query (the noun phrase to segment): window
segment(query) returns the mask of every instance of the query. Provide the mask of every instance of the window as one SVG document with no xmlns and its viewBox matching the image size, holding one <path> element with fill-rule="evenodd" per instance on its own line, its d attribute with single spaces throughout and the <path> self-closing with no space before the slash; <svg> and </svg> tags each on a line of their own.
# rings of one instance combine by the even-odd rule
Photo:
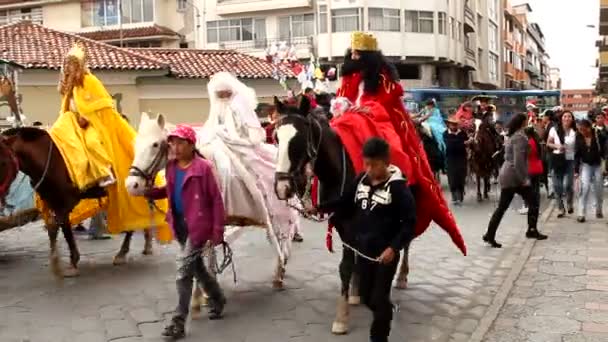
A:
<svg viewBox="0 0 608 342">
<path fill-rule="evenodd" d="M 319 23 L 319 33 L 327 33 L 327 6 L 325 5 L 320 5 L 319 8 L 319 13 L 318 17 Z"/>
<path fill-rule="evenodd" d="M 497 55 L 493 53 L 489 53 L 489 72 L 490 80 L 495 81 L 499 80 L 498 79 L 498 55 Z"/>
<path fill-rule="evenodd" d="M 302 15 L 296 15 L 285 17 L 279 18 L 279 35 L 280 39 L 288 39 L 294 37 L 308 37 L 314 35 L 314 14 L 304 14 Z"/>
<path fill-rule="evenodd" d="M 462 42 L 463 30 L 463 26 L 461 22 L 457 22 L 457 40 L 460 42 Z"/>
<path fill-rule="evenodd" d="M 405 32 L 430 33 L 434 33 L 434 13 L 429 11 L 405 11 Z"/>
<path fill-rule="evenodd" d="M 266 39 L 265 19 L 257 19 L 245 18 L 243 19 L 237 19 L 213 21 L 207 22 L 207 41 L 210 43 L 217 43 L 235 41 L 243 41 L 262 40 Z"/>
<path fill-rule="evenodd" d="M 446 35 L 447 33 L 446 24 L 447 26 L 446 17 L 446 13 L 444 12 L 438 12 L 438 30 L 439 34 Z"/>
<path fill-rule="evenodd" d="M 122 10 L 121 12 L 119 8 L 119 0 L 93 0 L 89 2 L 81 2 L 81 13 L 82 24 L 84 27 L 99 26 L 108 26 L 117 25 L 121 23 L 126 24 L 131 23 L 154 22 L 154 0 L 121 0 Z M 119 15 L 122 11 L 122 16 Z"/>
<path fill-rule="evenodd" d="M 187 8 L 188 4 L 188 0 L 177 0 L 177 10 L 180 11 L 185 11 Z M 124 8 L 124 5 L 123 6 Z"/>
<path fill-rule="evenodd" d="M 492 20 L 497 21 L 498 19 L 497 7 L 498 8 L 497 4 L 497 0 L 488 0 L 488 12 L 489 18 L 494 19 Z"/>
<path fill-rule="evenodd" d="M 41 7 L 35 7 L 31 8 L 25 8 L 8 10 L 4 10 L 0 11 L 0 25 L 3 25 L 22 20 L 29 20 L 34 23 L 42 25 L 43 23 L 43 15 Z"/>
<path fill-rule="evenodd" d="M 400 32 L 400 9 L 374 8 L 369 8 L 368 12 L 369 18 L 369 30 L 374 31 L 387 31 Z"/>
<path fill-rule="evenodd" d="M 495 51 L 499 50 L 498 49 L 498 28 L 496 24 L 490 23 L 489 26 L 488 37 L 489 35 L 489 49 Z"/>
<path fill-rule="evenodd" d="M 143 41 L 139 42 L 129 42 L 123 43 L 123 47 L 136 48 L 159 48 L 162 46 L 161 41 Z M 112 45 L 119 46 L 120 46 L 120 42 L 116 42 L 118 43 L 112 43 Z"/>
<path fill-rule="evenodd" d="M 332 32 L 347 32 L 356 31 L 360 30 L 361 25 L 360 21 L 361 17 L 359 8 L 349 8 L 347 9 L 342 9 L 332 10 Z"/>
<path fill-rule="evenodd" d="M 450 32 L 450 38 L 455 38 L 455 22 L 453 17 L 450 17 L 449 20 L 449 28 L 448 28 Z M 441 16 L 441 13 L 440 14 Z"/>
</svg>

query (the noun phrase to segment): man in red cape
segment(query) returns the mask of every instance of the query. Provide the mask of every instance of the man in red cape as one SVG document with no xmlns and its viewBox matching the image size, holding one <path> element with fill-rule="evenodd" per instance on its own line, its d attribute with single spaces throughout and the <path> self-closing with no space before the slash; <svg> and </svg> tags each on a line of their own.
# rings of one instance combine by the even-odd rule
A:
<svg viewBox="0 0 608 342">
<path fill-rule="evenodd" d="M 412 121 L 404 106 L 402 98 L 404 92 L 399 82 L 399 76 L 396 69 L 382 54 L 377 45 L 377 41 L 373 35 L 363 32 L 353 32 L 351 40 L 351 48 L 347 53 L 341 75 L 342 79 L 340 87 L 336 95 L 340 97 L 345 97 L 355 105 L 364 106 L 366 102 L 376 102 L 382 105 L 388 114 L 396 132 L 400 138 L 403 151 L 409 156 L 412 170 L 408 177 L 408 181 L 412 185 L 416 199 L 416 234 L 420 235 L 426 230 L 432 221 L 436 223 L 449 234 L 455 245 L 466 255 L 466 246 L 454 218 L 447 205 L 439 185 L 436 181 L 431 170 L 425 153 Z"/>
</svg>

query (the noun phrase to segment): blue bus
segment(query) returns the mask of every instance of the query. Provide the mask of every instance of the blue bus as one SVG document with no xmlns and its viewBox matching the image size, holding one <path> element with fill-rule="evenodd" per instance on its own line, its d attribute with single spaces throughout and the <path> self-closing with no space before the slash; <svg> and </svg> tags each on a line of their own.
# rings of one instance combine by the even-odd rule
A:
<svg viewBox="0 0 608 342">
<path fill-rule="evenodd" d="M 533 100 L 536 106 L 539 107 L 541 113 L 545 110 L 560 105 L 561 94 L 561 90 L 472 90 L 437 88 L 414 88 L 405 90 L 404 98 L 405 104 L 409 111 L 415 113 L 419 112 L 424 106 L 429 99 L 435 99 L 443 115 L 447 117 L 456 111 L 462 103 L 476 96 L 482 95 L 494 98 L 490 102 L 496 106 L 498 114 L 506 121 L 515 113 L 526 111 L 526 105 L 529 101 Z"/>
</svg>

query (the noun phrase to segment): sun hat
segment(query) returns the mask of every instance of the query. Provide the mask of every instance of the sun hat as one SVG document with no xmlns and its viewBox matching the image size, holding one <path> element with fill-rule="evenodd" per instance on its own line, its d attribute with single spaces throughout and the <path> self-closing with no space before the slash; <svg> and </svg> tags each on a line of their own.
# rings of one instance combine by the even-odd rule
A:
<svg viewBox="0 0 608 342">
<path fill-rule="evenodd" d="M 175 128 L 168 136 L 168 138 L 170 138 L 174 137 L 186 140 L 193 144 L 196 144 L 196 133 L 192 127 L 188 125 L 182 124 L 178 124 Z"/>
</svg>

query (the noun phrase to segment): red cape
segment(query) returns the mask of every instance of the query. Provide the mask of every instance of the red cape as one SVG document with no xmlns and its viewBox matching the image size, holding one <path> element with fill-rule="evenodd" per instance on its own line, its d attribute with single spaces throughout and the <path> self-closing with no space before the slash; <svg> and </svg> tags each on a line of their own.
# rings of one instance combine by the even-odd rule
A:
<svg viewBox="0 0 608 342">
<path fill-rule="evenodd" d="M 369 101 L 381 105 L 385 110 L 401 143 L 401 149 L 409 158 L 411 169 L 408 174 L 408 169 L 402 170 L 409 178 L 411 183 L 417 185 L 416 198 L 416 210 L 417 214 L 416 231 L 417 235 L 422 234 L 429 226 L 432 221 L 436 222 L 441 228 L 449 234 L 454 244 L 466 255 L 466 245 L 457 225 L 454 217 L 449 209 L 443 196 L 441 188 L 434 178 L 421 142 L 417 134 L 413 123 L 402 102 L 403 89 L 399 83 L 391 81 L 388 73 L 383 72 L 381 76 L 381 83 L 377 94 L 372 95 L 364 93 L 359 100 L 366 106 L 377 109 L 376 105 L 368 103 Z M 359 90 L 359 85 L 362 80 L 360 73 L 344 76 L 340 87 L 336 95 L 346 97 L 352 102 L 356 104 Z M 354 164 L 360 153 L 358 154 L 350 154 Z M 384 118 L 383 112 L 377 111 L 373 114 Z"/>
</svg>

